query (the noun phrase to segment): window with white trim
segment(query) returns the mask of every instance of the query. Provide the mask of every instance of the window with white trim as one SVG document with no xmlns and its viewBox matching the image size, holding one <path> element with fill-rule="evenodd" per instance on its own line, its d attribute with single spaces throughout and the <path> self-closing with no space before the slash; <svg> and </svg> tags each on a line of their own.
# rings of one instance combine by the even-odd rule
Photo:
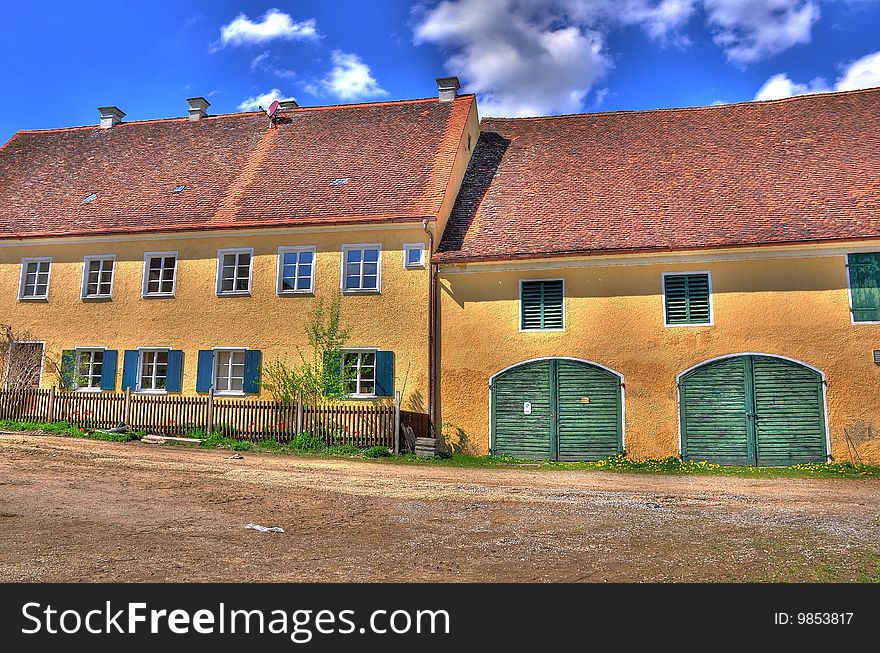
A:
<svg viewBox="0 0 880 653">
<path fill-rule="evenodd" d="M 44 343 L 31 341 L 12 341 L 10 345 L 7 357 L 4 384 L 5 389 L 39 388 L 41 384 L 41 378 L 44 353 Z"/>
<path fill-rule="evenodd" d="M 346 384 L 346 390 L 347 394 L 358 397 L 375 396 L 376 384 L 376 353 L 374 349 L 365 351 L 349 351 L 343 352 L 343 378 Z"/>
<path fill-rule="evenodd" d="M 230 350 L 215 350 L 215 359 L 214 390 L 218 393 L 242 393 L 244 389 L 245 359 L 245 349 L 232 349 Z"/>
<path fill-rule="evenodd" d="M 143 296 L 174 296 L 176 281 L 177 252 L 158 252 L 145 254 Z"/>
<path fill-rule="evenodd" d="M 47 299 L 52 258 L 23 258 L 22 262 L 21 279 L 20 283 L 19 296 L 20 299 Z"/>
<path fill-rule="evenodd" d="M 380 287 L 380 277 L 381 245 L 343 245 L 343 279 L 342 290 L 346 292 L 378 292 Z"/>
<path fill-rule="evenodd" d="M 165 349 L 141 349 L 139 355 L 138 378 L 138 390 L 149 392 L 166 392 L 168 367 L 168 358 L 169 350 Z"/>
<path fill-rule="evenodd" d="M 278 276 L 278 294 L 297 293 L 314 293 L 315 259 L 315 247 L 283 247 L 279 249 Z"/>
<path fill-rule="evenodd" d="M 76 373 L 72 383 L 75 390 L 100 390 L 102 386 L 102 377 L 104 349 L 76 349 L 76 356 L 75 367 Z"/>
<path fill-rule="evenodd" d="M 239 249 L 237 250 L 218 250 L 218 270 L 217 295 L 232 294 L 250 294 L 253 253 L 253 249 Z"/>
<path fill-rule="evenodd" d="M 111 297 L 115 260 L 114 256 L 96 256 L 84 258 L 84 269 L 82 295 L 83 299 L 106 298 Z"/>
<path fill-rule="evenodd" d="M 404 251 L 404 266 L 407 268 L 425 268 L 425 245 L 422 243 L 407 243 L 403 245 Z"/>
</svg>

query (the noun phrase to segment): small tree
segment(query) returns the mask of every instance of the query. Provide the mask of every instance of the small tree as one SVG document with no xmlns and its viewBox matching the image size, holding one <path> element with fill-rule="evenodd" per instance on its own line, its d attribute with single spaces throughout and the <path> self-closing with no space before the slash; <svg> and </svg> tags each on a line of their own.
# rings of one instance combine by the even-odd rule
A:
<svg viewBox="0 0 880 653">
<path fill-rule="evenodd" d="M 61 381 L 61 365 L 59 361 L 44 352 L 42 343 L 30 333 L 25 331 L 15 331 L 11 324 L 0 324 L 0 374 L 3 380 L 2 387 L 7 390 L 16 391 L 35 387 L 39 382 L 41 370 Z"/>
<path fill-rule="evenodd" d="M 328 307 L 321 301 L 317 304 L 307 326 L 309 354 L 298 348 L 299 364 L 294 365 L 277 358 L 264 365 L 262 387 L 272 394 L 277 402 L 292 403 L 300 392 L 306 400 L 316 404 L 341 400 L 347 395 L 347 385 L 350 375 L 343 367 L 342 349 L 348 337 L 349 329 L 342 326 L 340 304 L 340 299 L 336 298 Z"/>
</svg>

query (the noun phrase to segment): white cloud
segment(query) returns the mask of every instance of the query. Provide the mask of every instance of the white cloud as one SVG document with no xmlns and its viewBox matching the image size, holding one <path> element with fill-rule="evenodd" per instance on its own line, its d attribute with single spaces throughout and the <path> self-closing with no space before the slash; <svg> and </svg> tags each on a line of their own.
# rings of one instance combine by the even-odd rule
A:
<svg viewBox="0 0 880 653">
<path fill-rule="evenodd" d="M 262 67 L 271 55 L 268 51 L 264 51 L 264 52 L 258 55 L 251 60 L 250 68 L 252 71 Z"/>
<path fill-rule="evenodd" d="M 880 87 L 880 51 L 865 56 L 846 65 L 832 88 L 823 78 L 817 78 L 805 84 L 801 84 L 793 81 L 784 73 L 777 74 L 769 78 L 759 90 L 755 96 L 754 100 L 768 100 L 815 93 L 835 91 L 844 91 L 876 87 Z"/>
<path fill-rule="evenodd" d="M 762 60 L 786 50 L 795 45 L 810 42 L 812 25 L 818 20 L 820 13 L 818 5 L 812 0 L 703 0 L 708 22 L 713 31 L 715 43 L 722 47 L 730 61 L 745 64 Z"/>
<path fill-rule="evenodd" d="M 331 58 L 333 66 L 327 77 L 321 81 L 322 88 L 327 92 L 343 100 L 354 100 L 388 95 L 387 91 L 380 87 L 377 81 L 372 75 L 370 67 L 362 61 L 358 55 L 351 53 L 346 53 L 335 49 L 331 54 Z"/>
<path fill-rule="evenodd" d="M 238 106 L 238 111 L 257 111 L 261 105 L 265 110 L 275 100 L 290 99 L 282 95 L 280 89 L 274 88 L 265 93 L 243 100 Z"/>
<path fill-rule="evenodd" d="M 218 43 L 212 49 L 219 49 L 228 45 L 236 46 L 263 43 L 277 39 L 290 40 L 315 40 L 320 38 L 314 18 L 301 21 L 294 21 L 291 16 L 276 9 L 269 9 L 259 21 L 253 21 L 244 14 L 240 14 L 229 23 L 220 28 L 221 35 Z"/>
<path fill-rule="evenodd" d="M 850 63 L 838 79 L 836 86 L 836 90 L 843 91 L 876 87 L 880 87 L 880 51 L 868 55 Z"/>
</svg>

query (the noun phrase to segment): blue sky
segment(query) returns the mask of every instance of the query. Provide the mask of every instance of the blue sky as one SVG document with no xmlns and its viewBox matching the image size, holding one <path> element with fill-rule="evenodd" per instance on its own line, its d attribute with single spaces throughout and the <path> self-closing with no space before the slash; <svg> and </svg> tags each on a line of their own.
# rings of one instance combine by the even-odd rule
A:
<svg viewBox="0 0 880 653">
<path fill-rule="evenodd" d="M 527 115 L 697 105 L 779 97 L 817 91 L 880 86 L 880 0 L 455 0 L 421 2 L 245 1 L 58 2 L 49 0 L 39 4 L 5 2 L 0 6 L 2 79 L 0 86 L 0 143 L 18 130 L 98 123 L 97 106 L 115 103 L 133 120 L 186 115 L 186 97 L 203 95 L 213 104 L 208 113 L 227 113 L 267 105 L 273 96 L 297 98 L 302 106 L 432 96 L 435 76 L 459 74 L 464 91 L 477 92 L 482 115 Z"/>
</svg>

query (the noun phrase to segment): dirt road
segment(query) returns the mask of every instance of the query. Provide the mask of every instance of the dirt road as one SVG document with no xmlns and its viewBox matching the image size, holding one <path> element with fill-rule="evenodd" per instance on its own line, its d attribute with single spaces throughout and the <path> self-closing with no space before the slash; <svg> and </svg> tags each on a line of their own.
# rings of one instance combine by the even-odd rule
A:
<svg viewBox="0 0 880 653">
<path fill-rule="evenodd" d="M 443 468 L 249 454 L 241 460 L 228 459 L 232 452 L 131 443 L 123 444 L 40 436 L 0 436 L 0 581 L 625 581 L 880 580 L 880 480 L 764 480 L 709 477 L 676 477 L 574 472 Z M 246 523 L 284 527 L 285 534 L 264 534 L 244 529 Z"/>
</svg>

